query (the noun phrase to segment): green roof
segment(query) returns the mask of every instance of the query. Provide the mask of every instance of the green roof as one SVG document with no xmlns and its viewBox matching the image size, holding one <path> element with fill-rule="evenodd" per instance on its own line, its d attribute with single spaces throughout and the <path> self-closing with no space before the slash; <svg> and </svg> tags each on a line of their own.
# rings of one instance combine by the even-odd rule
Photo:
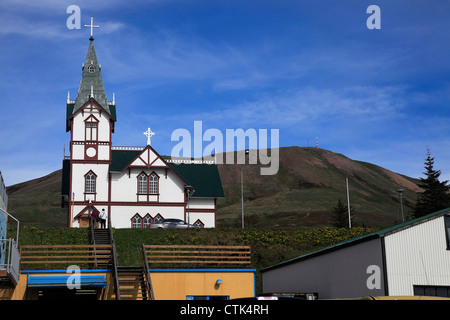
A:
<svg viewBox="0 0 450 320">
<path fill-rule="evenodd" d="M 206 197 L 224 197 L 224 193 L 218 169 L 216 165 L 204 164 L 176 164 L 168 163 L 169 167 L 183 179 L 187 183 L 193 187 L 195 191 L 192 196 L 193 198 Z M 116 172 L 120 172 L 126 168 L 129 164 L 143 152 L 142 150 L 112 150 L 111 154 L 112 158 L 112 162 L 109 167 L 109 171 Z"/>
<path fill-rule="evenodd" d="M 177 164 L 169 163 L 169 166 L 177 173 L 188 183 L 193 187 L 195 191 L 192 197 L 224 197 L 224 193 L 218 169 L 216 165 L 208 164 Z"/>
<path fill-rule="evenodd" d="M 338 243 L 306 254 L 286 261 L 280 263 L 261 270 L 261 272 L 267 271 L 273 269 L 299 261 L 323 254 L 342 248 L 375 238 L 380 238 L 385 236 L 391 234 L 398 232 L 405 229 L 425 222 L 446 214 L 446 213 L 450 213 L 450 208 L 446 208 L 436 212 L 428 214 L 418 218 L 413 219 L 379 230 L 347 240 Z"/>
<path fill-rule="evenodd" d="M 139 150 L 112 150 L 111 153 L 111 158 L 112 162 L 109 167 L 109 171 L 118 172 L 120 172 L 129 164 L 143 152 Z"/>
<path fill-rule="evenodd" d="M 73 103 L 68 103 L 66 109 L 66 118 L 69 119 L 73 114 L 73 112 L 75 104 Z M 114 105 L 109 105 L 109 109 L 111 118 L 115 121 L 117 121 L 116 108 L 116 106 Z"/>
</svg>

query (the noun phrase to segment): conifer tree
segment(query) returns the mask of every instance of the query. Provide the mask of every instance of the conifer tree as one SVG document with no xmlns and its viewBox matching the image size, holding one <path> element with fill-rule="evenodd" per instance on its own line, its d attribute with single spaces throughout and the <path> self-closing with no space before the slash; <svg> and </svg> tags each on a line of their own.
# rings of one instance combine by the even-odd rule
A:
<svg viewBox="0 0 450 320">
<path fill-rule="evenodd" d="M 332 222 L 333 226 L 337 227 L 338 228 L 345 228 L 349 227 L 348 214 L 348 206 L 343 204 L 341 200 L 339 199 L 336 205 L 333 210 Z M 353 218 L 353 209 L 350 205 L 350 218 L 352 222 Z"/>
<path fill-rule="evenodd" d="M 448 180 L 440 182 L 439 179 L 442 171 L 434 169 L 434 157 L 432 157 L 429 149 L 427 147 L 427 156 L 425 164 L 425 178 L 420 178 L 420 183 L 417 185 L 422 188 L 422 192 L 417 193 L 418 196 L 414 212 L 414 217 L 418 218 L 427 214 L 431 213 L 450 207 L 450 198 L 449 193 L 450 187 L 448 184 Z"/>
</svg>

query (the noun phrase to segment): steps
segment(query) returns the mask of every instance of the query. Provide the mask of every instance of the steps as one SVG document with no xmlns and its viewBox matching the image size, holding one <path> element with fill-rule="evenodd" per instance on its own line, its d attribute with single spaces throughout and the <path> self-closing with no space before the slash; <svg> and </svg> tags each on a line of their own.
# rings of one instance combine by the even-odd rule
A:
<svg viewBox="0 0 450 320">
<path fill-rule="evenodd" d="M 146 288 L 145 277 L 144 272 L 142 267 L 127 267 L 125 266 L 121 267 L 119 266 L 117 267 L 120 296 L 120 300 L 149 300 L 148 294 Z"/>
<path fill-rule="evenodd" d="M 146 279 L 143 268 L 138 266 L 137 267 L 129 266 L 116 266 L 117 270 L 117 277 L 120 295 L 120 300 L 149 300 L 149 295 L 147 291 Z M 112 244 L 111 234 L 109 229 L 93 229 L 92 237 L 93 235 L 92 243 L 99 244 Z M 108 267 L 106 264 L 102 267 Z M 101 265 L 96 265 L 101 267 Z"/>
<path fill-rule="evenodd" d="M 111 240 L 110 233 L 109 229 L 93 229 L 93 235 L 94 239 L 93 239 L 95 244 L 111 244 Z"/>
<path fill-rule="evenodd" d="M 91 239 L 91 243 L 97 245 L 102 245 L 102 244 L 106 245 L 110 245 L 112 244 L 112 240 L 110 234 L 110 230 L 108 229 L 93 229 L 93 239 Z M 105 268 L 109 267 L 109 265 L 100 263 L 96 263 L 95 266 L 98 268 Z M 102 253 L 96 253 L 100 260 L 102 257 Z"/>
</svg>

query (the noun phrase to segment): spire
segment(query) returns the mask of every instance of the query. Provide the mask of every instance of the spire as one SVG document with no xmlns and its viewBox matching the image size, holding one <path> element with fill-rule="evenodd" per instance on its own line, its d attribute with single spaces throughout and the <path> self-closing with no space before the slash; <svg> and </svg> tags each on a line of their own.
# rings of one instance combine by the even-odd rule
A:
<svg viewBox="0 0 450 320">
<path fill-rule="evenodd" d="M 100 66 L 98 62 L 94 46 L 94 40 L 91 35 L 89 47 L 84 65 L 82 69 L 82 75 L 80 84 L 77 96 L 73 110 L 73 114 L 86 103 L 91 97 L 107 112 L 111 115 L 111 112 L 107 100 L 105 91 L 102 80 Z"/>
</svg>

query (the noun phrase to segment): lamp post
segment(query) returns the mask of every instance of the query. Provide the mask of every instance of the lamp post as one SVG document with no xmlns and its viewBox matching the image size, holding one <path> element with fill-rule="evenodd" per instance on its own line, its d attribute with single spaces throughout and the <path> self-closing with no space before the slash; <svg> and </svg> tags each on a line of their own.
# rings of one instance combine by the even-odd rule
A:
<svg viewBox="0 0 450 320">
<path fill-rule="evenodd" d="M 241 164 L 241 206 L 242 224 L 242 229 L 244 229 L 244 206 L 243 189 L 243 164 Z M 245 156 L 249 154 L 249 150 L 247 148 L 245 151 Z M 244 162 L 245 164 L 246 157 L 244 158 Z"/>
<path fill-rule="evenodd" d="M 404 219 L 403 207 L 402 198 L 402 194 L 404 190 L 400 188 L 400 189 L 397 190 L 397 191 L 399 194 L 400 202 L 401 212 L 402 218 L 402 222 L 406 221 Z"/>
<path fill-rule="evenodd" d="M 190 198 L 195 191 L 192 186 L 188 185 L 184 187 L 187 194 L 187 206 L 188 222 L 188 229 L 190 226 L 190 219 L 189 204 Z"/>
</svg>

